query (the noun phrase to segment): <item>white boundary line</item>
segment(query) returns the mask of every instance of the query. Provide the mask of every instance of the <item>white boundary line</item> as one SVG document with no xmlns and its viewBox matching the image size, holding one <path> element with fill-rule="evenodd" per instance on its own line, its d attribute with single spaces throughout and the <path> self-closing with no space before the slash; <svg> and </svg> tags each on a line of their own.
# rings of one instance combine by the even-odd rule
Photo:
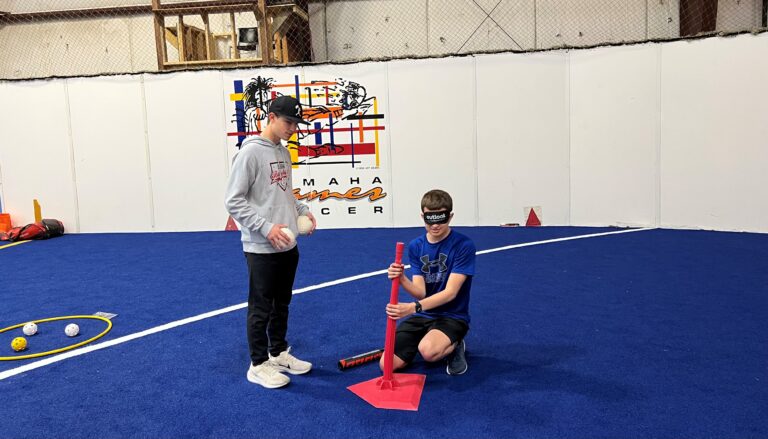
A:
<svg viewBox="0 0 768 439">
<path fill-rule="evenodd" d="M 485 250 L 477 251 L 475 255 L 480 255 L 490 253 L 512 249 L 545 244 L 581 239 L 628 233 L 651 230 L 655 228 L 641 228 L 637 229 L 628 229 L 610 232 L 605 232 L 592 234 L 572 236 L 572 237 L 557 238 L 546 240 L 512 245 Z"/>
<path fill-rule="evenodd" d="M 242 309 L 247 307 L 247 302 L 238 304 L 168 323 L 101 343 L 91 345 L 40 360 L 15 368 L 0 372 L 0 381 L 23 373 L 74 357 L 127 342 L 150 335 L 202 320 Z M 650 230 L 652 228 L 644 228 L 640 229 L 631 229 L 560 238 L 510 245 L 476 252 L 476 256 L 496 252 L 525 247 L 581 239 Z M 387 273 L 386 269 L 376 271 L 343 278 L 294 290 L 294 295 L 354 281 Z"/>
</svg>

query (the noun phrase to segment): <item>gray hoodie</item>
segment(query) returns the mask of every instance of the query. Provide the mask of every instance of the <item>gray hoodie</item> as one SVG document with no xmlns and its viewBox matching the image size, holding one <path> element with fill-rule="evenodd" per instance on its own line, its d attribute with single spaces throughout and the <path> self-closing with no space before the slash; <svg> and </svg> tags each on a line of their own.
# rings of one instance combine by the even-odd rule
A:
<svg viewBox="0 0 768 439">
<path fill-rule="evenodd" d="M 292 179 L 292 164 L 289 151 L 284 147 L 260 136 L 253 136 L 244 141 L 239 151 L 235 154 L 226 191 L 225 200 L 226 211 L 241 225 L 241 237 L 244 252 L 253 253 L 274 253 L 288 250 L 293 247 L 276 250 L 266 238 L 274 224 L 286 224 L 298 237 L 297 216 L 309 211 L 308 207 L 297 200 L 293 194 Z"/>
</svg>

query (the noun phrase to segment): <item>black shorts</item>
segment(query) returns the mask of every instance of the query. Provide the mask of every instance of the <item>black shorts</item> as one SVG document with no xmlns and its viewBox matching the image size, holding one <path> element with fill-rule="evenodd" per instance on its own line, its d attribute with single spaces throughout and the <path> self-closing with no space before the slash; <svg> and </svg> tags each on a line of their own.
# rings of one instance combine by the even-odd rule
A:
<svg viewBox="0 0 768 439">
<path fill-rule="evenodd" d="M 435 319 L 418 316 L 414 316 L 400 323 L 397 328 L 395 342 L 395 354 L 406 363 L 410 363 L 415 357 L 418 352 L 418 346 L 422 338 L 431 330 L 435 329 L 442 332 L 454 343 L 463 339 L 469 329 L 468 324 L 462 320 L 446 317 L 435 318 Z"/>
</svg>

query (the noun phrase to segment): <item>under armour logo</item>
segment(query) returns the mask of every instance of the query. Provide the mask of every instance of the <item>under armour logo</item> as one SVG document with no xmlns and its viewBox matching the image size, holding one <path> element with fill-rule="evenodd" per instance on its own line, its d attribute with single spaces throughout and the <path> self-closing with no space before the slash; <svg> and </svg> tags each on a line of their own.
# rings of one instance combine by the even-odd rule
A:
<svg viewBox="0 0 768 439">
<path fill-rule="evenodd" d="M 299 104 L 298 104 L 295 106 L 296 116 L 300 117 L 301 115 L 301 108 Z"/>
<path fill-rule="evenodd" d="M 447 271 L 448 267 L 445 263 L 448 257 L 446 254 L 440 253 L 439 255 L 439 259 L 434 261 L 430 261 L 428 255 L 424 255 L 419 259 L 423 263 L 421 270 L 424 273 L 430 273 L 430 267 L 438 267 L 438 272 L 443 272 Z"/>
</svg>

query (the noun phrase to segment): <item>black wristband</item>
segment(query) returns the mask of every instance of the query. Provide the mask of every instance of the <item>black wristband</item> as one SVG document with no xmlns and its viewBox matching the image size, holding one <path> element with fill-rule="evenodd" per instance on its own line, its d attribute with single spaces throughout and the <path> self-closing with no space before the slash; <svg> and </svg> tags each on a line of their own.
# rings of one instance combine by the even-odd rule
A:
<svg viewBox="0 0 768 439">
<path fill-rule="evenodd" d="M 422 306 L 419 301 L 416 301 L 415 304 L 415 311 L 416 313 L 420 313 L 422 310 Z"/>
</svg>

